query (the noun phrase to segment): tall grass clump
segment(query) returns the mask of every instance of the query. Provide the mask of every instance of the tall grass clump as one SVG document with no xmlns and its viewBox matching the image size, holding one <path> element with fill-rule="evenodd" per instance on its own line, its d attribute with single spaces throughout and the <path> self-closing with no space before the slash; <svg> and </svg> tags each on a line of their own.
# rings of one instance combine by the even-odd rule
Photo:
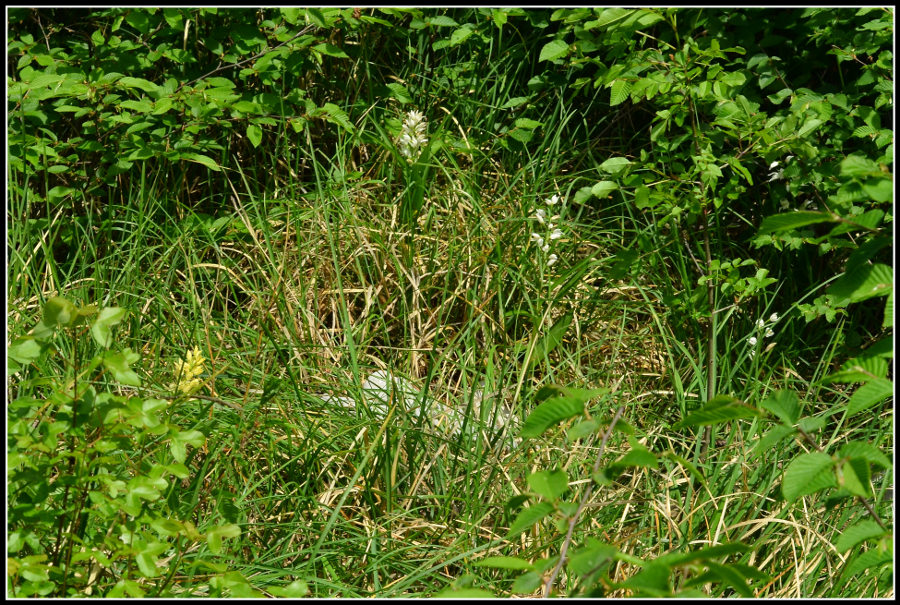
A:
<svg viewBox="0 0 900 605">
<path fill-rule="evenodd" d="M 8 594 L 17 596 L 288 597 L 533 596 L 678 597 L 891 597 L 893 565 L 893 254 L 892 9 L 364 8 L 129 8 L 8 10 Z"/>
</svg>

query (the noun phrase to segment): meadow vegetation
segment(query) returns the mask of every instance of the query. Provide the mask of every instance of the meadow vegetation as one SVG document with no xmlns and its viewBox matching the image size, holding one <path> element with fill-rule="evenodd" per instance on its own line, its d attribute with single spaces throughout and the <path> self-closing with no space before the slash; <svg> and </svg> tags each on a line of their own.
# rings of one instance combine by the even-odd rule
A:
<svg viewBox="0 0 900 605">
<path fill-rule="evenodd" d="M 340 597 L 488 596 L 893 597 L 893 10 L 885 8 L 601 9 L 418 9 L 8 8 L 7 320 L 8 372 L 8 596 L 103 597 L 293 596 Z"/>
</svg>

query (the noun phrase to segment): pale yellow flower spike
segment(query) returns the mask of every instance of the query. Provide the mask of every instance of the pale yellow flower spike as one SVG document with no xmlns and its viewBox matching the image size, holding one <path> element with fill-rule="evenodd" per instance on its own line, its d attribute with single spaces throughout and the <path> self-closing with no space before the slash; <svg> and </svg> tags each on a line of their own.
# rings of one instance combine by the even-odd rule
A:
<svg viewBox="0 0 900 605">
<path fill-rule="evenodd" d="M 176 381 L 169 387 L 173 390 L 186 395 L 190 395 L 197 392 L 202 386 L 203 382 L 199 377 L 204 371 L 204 364 L 205 360 L 199 347 L 194 347 L 194 349 L 188 352 L 185 360 L 177 360 L 173 365 L 173 374 Z"/>
</svg>

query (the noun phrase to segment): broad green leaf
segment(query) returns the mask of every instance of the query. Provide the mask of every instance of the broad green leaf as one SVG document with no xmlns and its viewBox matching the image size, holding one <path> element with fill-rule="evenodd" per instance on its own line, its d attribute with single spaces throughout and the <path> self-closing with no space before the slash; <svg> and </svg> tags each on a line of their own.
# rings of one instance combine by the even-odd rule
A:
<svg viewBox="0 0 900 605">
<path fill-rule="evenodd" d="M 828 292 L 837 300 L 839 305 L 858 302 L 874 297 L 887 295 L 892 291 L 893 279 L 893 269 L 885 264 L 873 264 L 856 268 L 852 273 L 845 273 L 829 287 Z"/>
<path fill-rule="evenodd" d="M 753 590 L 748 584 L 746 579 L 738 570 L 733 567 L 728 565 L 724 565 L 707 560 L 706 564 L 709 576 L 715 576 L 724 584 L 733 588 L 744 598 L 752 598 L 755 596 Z"/>
<path fill-rule="evenodd" d="M 800 403 L 796 392 L 791 390 L 777 390 L 759 405 L 760 407 L 768 411 L 781 420 L 786 426 L 790 427 L 794 425 L 799 417 L 800 409 Z"/>
<path fill-rule="evenodd" d="M 836 487 L 837 483 L 834 474 L 834 460 L 827 454 L 820 452 L 813 452 L 800 455 L 793 460 L 785 471 L 782 484 L 782 492 L 786 500 L 793 501 L 805 495 L 811 494 L 830 487 Z"/>
<path fill-rule="evenodd" d="M 632 88 L 632 84 L 629 80 L 618 79 L 613 82 L 611 89 L 610 106 L 615 106 L 620 104 L 625 101 L 628 97 Z"/>
<path fill-rule="evenodd" d="M 104 348 L 108 348 L 112 343 L 111 328 L 120 323 L 126 317 L 127 310 L 117 307 L 105 307 L 100 312 L 97 318 L 91 326 L 91 333 L 93 338 L 98 345 Z"/>
<path fill-rule="evenodd" d="M 718 395 L 713 398 L 701 409 L 688 415 L 685 419 L 672 426 L 676 429 L 687 427 L 703 426 L 722 423 L 733 419 L 757 417 L 760 411 L 735 398 L 727 395 Z"/>
<path fill-rule="evenodd" d="M 564 420 L 583 413 L 585 402 L 594 397 L 608 392 L 604 389 L 588 390 L 566 389 L 565 394 L 548 398 L 534 409 L 524 421 L 520 434 L 524 438 L 536 437 L 552 426 Z"/>
<path fill-rule="evenodd" d="M 511 591 L 515 594 L 531 594 L 540 587 L 543 581 L 543 576 L 534 571 L 529 571 L 515 579 L 511 587 Z"/>
<path fill-rule="evenodd" d="M 534 526 L 554 511 L 553 505 L 548 502 L 540 502 L 521 510 L 512 524 L 506 538 L 511 539 Z"/>
<path fill-rule="evenodd" d="M 601 565 L 605 563 L 609 564 L 613 561 L 618 551 L 615 547 L 607 543 L 603 543 L 592 537 L 588 537 L 586 545 L 574 551 L 567 563 L 567 568 L 569 572 L 577 576 L 583 576 L 594 570 L 598 569 Z"/>
<path fill-rule="evenodd" d="M 893 327 L 893 290 L 891 290 L 886 298 L 884 310 L 884 317 L 882 327 L 886 329 Z"/>
<path fill-rule="evenodd" d="M 836 550 L 842 553 L 848 551 L 858 544 L 864 541 L 880 537 L 889 533 L 880 527 L 875 521 L 869 520 L 863 520 L 844 530 L 835 544 Z"/>
<path fill-rule="evenodd" d="M 130 364 L 136 362 L 140 359 L 140 355 L 132 352 L 128 347 L 122 352 L 107 351 L 103 356 L 103 365 L 113 376 L 116 381 L 123 385 L 139 387 L 141 383 L 140 377 L 130 368 Z"/>
<path fill-rule="evenodd" d="M 556 60 L 568 54 L 569 48 L 569 44 L 562 40 L 553 40 L 544 45 L 539 56 L 539 62 Z"/>
<path fill-rule="evenodd" d="M 888 362 L 884 359 L 880 357 L 865 357 L 861 358 L 853 358 L 844 363 L 840 370 L 829 375 L 822 379 L 822 384 L 837 383 L 867 382 L 873 379 L 884 378 L 887 374 L 888 366 Z"/>
<path fill-rule="evenodd" d="M 532 119 L 524 118 L 520 118 L 515 120 L 514 125 L 518 128 L 531 129 L 535 129 L 541 127 L 543 123 Z"/>
<path fill-rule="evenodd" d="M 862 572 L 874 570 L 887 563 L 893 563 L 894 559 L 893 553 L 891 548 L 871 548 L 855 558 L 846 566 L 842 575 L 843 578 L 850 578 Z"/>
<path fill-rule="evenodd" d="M 257 125 L 252 123 L 247 125 L 246 134 L 248 139 L 255 148 L 259 147 L 262 140 L 262 129 Z"/>
<path fill-rule="evenodd" d="M 832 214 L 824 212 L 800 211 L 779 214 L 767 217 L 762 222 L 759 231 L 761 235 L 794 229 L 813 224 L 825 222 L 833 222 L 837 219 Z"/>
<path fill-rule="evenodd" d="M 338 106 L 330 102 L 324 104 L 322 108 L 326 115 L 328 120 L 341 126 L 346 130 L 351 133 L 355 130 L 346 113 Z"/>
<path fill-rule="evenodd" d="M 840 165 L 841 176 L 852 177 L 876 176 L 881 174 L 877 164 L 873 161 L 862 155 L 854 154 L 845 158 Z"/>
<path fill-rule="evenodd" d="M 399 83 L 390 83 L 386 85 L 392 97 L 397 99 L 402 104 L 408 104 L 413 102 L 413 99 L 408 89 L 403 85 Z"/>
<path fill-rule="evenodd" d="M 568 490 L 568 477 L 565 471 L 557 469 L 552 471 L 545 470 L 534 473 L 527 476 L 527 482 L 533 492 L 539 495 L 546 500 L 555 500 Z"/>
<path fill-rule="evenodd" d="M 308 584 L 303 579 L 298 579 L 283 587 L 274 587 L 270 586 L 266 588 L 266 591 L 277 597 L 294 598 L 300 598 L 306 596 L 309 592 Z"/>
<path fill-rule="evenodd" d="M 176 159 L 181 159 L 201 164 L 214 171 L 221 171 L 221 167 L 210 157 L 202 154 L 190 152 L 181 152 L 175 155 Z"/>
<path fill-rule="evenodd" d="M 856 458 L 863 459 L 872 464 L 877 465 L 883 468 L 889 468 L 891 465 L 891 461 L 879 448 L 872 444 L 864 441 L 851 441 L 842 446 L 838 454 L 842 458 Z"/>
<path fill-rule="evenodd" d="M 146 92 L 151 93 L 155 92 L 159 90 L 159 86 L 145 79 L 126 76 L 121 78 L 117 81 L 117 85 L 128 88 L 137 88 Z"/>
<path fill-rule="evenodd" d="M 221 553 L 222 547 L 222 538 L 235 538 L 241 535 L 240 528 L 234 524 L 226 524 L 209 530 L 206 535 L 207 539 L 207 543 L 212 553 L 217 554 Z"/>
<path fill-rule="evenodd" d="M 872 493 L 870 488 L 871 476 L 871 469 L 868 463 L 863 459 L 858 458 L 849 460 L 843 463 L 840 468 L 839 479 L 839 486 L 851 494 L 863 498 L 872 498 Z"/>
<path fill-rule="evenodd" d="M 499 569 L 518 570 L 532 570 L 534 566 L 529 561 L 517 557 L 505 556 L 490 556 L 475 562 L 473 566 L 480 567 L 486 567 Z"/>
<path fill-rule="evenodd" d="M 14 360 L 20 364 L 28 364 L 34 361 L 40 357 L 43 347 L 32 335 L 18 338 L 9 346 L 7 354 L 9 360 Z"/>
<path fill-rule="evenodd" d="M 583 438 L 595 433 L 599 429 L 600 423 L 595 419 L 590 419 L 578 423 L 569 429 L 566 435 L 569 442 L 575 441 Z"/>
<path fill-rule="evenodd" d="M 646 448 L 638 447 L 630 450 L 613 464 L 616 466 L 625 467 L 635 467 L 656 468 L 658 465 L 658 460 L 656 456 Z"/>
<path fill-rule="evenodd" d="M 874 406 L 893 394 L 893 385 L 892 381 L 885 379 L 875 379 L 862 385 L 854 392 L 849 401 L 847 413 L 851 416 Z"/>
<path fill-rule="evenodd" d="M 501 109 L 508 109 L 517 107 L 523 105 L 529 101 L 529 97 L 514 97 L 505 102 L 501 107 Z"/>
<path fill-rule="evenodd" d="M 646 564 L 642 570 L 622 583 L 622 586 L 640 591 L 651 597 L 659 597 L 668 596 L 671 591 L 669 586 L 670 570 L 669 566 L 652 560 L 650 563 Z"/>
<path fill-rule="evenodd" d="M 471 24 L 465 24 L 452 32 L 449 42 L 450 46 L 455 46 L 460 44 L 469 38 L 474 32 L 474 30 Z"/>
<path fill-rule="evenodd" d="M 612 191 L 618 189 L 618 184 L 612 181 L 603 180 L 597 183 L 591 187 L 590 191 L 595 197 L 602 198 Z"/>
<path fill-rule="evenodd" d="M 459 25 L 455 20 L 447 16 L 437 15 L 438 16 L 429 17 L 424 20 L 430 25 L 440 27 L 458 27 Z"/>
<path fill-rule="evenodd" d="M 779 449 L 775 447 L 784 439 L 796 433 L 796 429 L 781 423 L 770 428 L 766 433 L 762 435 L 753 448 L 752 453 L 752 458 L 756 458 L 764 454 Z"/>
<path fill-rule="evenodd" d="M 616 174 L 620 172 L 633 162 L 623 157 L 615 157 L 606 160 L 598 167 L 602 170 L 610 174 Z"/>
<path fill-rule="evenodd" d="M 750 546 L 737 542 L 717 545 L 684 552 L 667 553 L 654 560 L 670 566 L 682 565 L 686 563 L 703 560 L 708 560 L 729 555 L 743 553 L 750 550 Z"/>
<path fill-rule="evenodd" d="M 325 55 L 338 58 L 350 58 L 343 50 L 333 44 L 325 43 L 320 43 L 311 47 L 312 49 Z"/>
</svg>

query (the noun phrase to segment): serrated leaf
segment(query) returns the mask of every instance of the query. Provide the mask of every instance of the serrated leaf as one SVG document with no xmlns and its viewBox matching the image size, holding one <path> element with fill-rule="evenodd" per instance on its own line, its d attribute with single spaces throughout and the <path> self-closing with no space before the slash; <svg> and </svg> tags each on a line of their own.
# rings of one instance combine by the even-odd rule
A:
<svg viewBox="0 0 900 605">
<path fill-rule="evenodd" d="M 835 222 L 835 217 L 829 213 L 823 212 L 801 211 L 797 211 L 774 215 L 767 217 L 763 220 L 758 233 L 761 235 L 795 229 L 808 225 L 826 222 Z"/>
<path fill-rule="evenodd" d="M 614 558 L 619 551 L 612 545 L 598 541 L 595 538 L 589 537 L 585 546 L 574 551 L 571 556 L 567 564 L 567 568 L 569 572 L 577 576 L 583 576 L 600 567 L 604 562 L 612 562 Z"/>
<path fill-rule="evenodd" d="M 448 16 L 438 15 L 439 16 L 429 17 L 425 19 L 426 23 L 433 26 L 442 27 L 450 26 L 454 27 L 458 27 L 459 25 L 456 21 L 449 17 Z"/>
<path fill-rule="evenodd" d="M 841 458 L 860 458 L 872 464 L 885 468 L 891 467 L 891 460 L 877 447 L 870 443 L 862 441 L 851 441 L 842 446 L 838 453 Z"/>
<path fill-rule="evenodd" d="M 833 373 L 822 379 L 822 384 L 840 383 L 867 382 L 872 379 L 883 378 L 887 375 L 888 363 L 886 360 L 879 357 L 862 357 L 848 360 L 839 371 Z"/>
<path fill-rule="evenodd" d="M 878 548 L 872 548 L 862 553 L 846 565 L 842 578 L 850 578 L 864 571 L 873 570 L 884 564 L 893 562 L 893 553 L 891 548 L 884 549 Z"/>
<path fill-rule="evenodd" d="M 521 510 L 512 524 L 506 538 L 511 539 L 534 526 L 554 511 L 553 505 L 548 502 L 540 502 Z"/>
<path fill-rule="evenodd" d="M 553 40 L 544 45 L 540 53 L 539 62 L 556 60 L 568 54 L 569 46 L 564 40 Z"/>
<path fill-rule="evenodd" d="M 254 148 L 257 148 L 260 144 L 262 140 L 262 129 L 255 124 L 251 124 L 253 123 L 247 125 L 246 134 L 249 141 L 250 141 Z"/>
<path fill-rule="evenodd" d="M 800 403 L 796 392 L 791 390 L 777 390 L 761 403 L 760 407 L 768 411 L 777 417 L 783 423 L 789 427 L 794 425 L 799 417 L 800 409 Z"/>
<path fill-rule="evenodd" d="M 354 127 L 347 115 L 341 108 L 333 103 L 325 103 L 322 108 L 326 114 L 328 120 L 339 125 L 349 132 L 353 133 Z"/>
<path fill-rule="evenodd" d="M 312 49 L 325 55 L 337 58 L 350 58 L 343 50 L 332 44 L 326 43 L 322 43 L 313 46 Z"/>
<path fill-rule="evenodd" d="M 572 427 L 567 432 L 567 441 L 571 442 L 583 438 L 596 432 L 599 428 L 599 422 L 594 419 L 590 419 L 578 423 Z"/>
<path fill-rule="evenodd" d="M 514 125 L 518 128 L 531 129 L 535 129 L 541 127 L 543 123 L 532 119 L 524 118 L 520 118 L 515 120 Z"/>
<path fill-rule="evenodd" d="M 450 46 L 455 46 L 460 44 L 469 38 L 474 32 L 474 30 L 470 24 L 466 24 L 457 29 L 451 34 L 449 42 Z"/>
<path fill-rule="evenodd" d="M 399 83 L 390 83 L 386 85 L 390 92 L 392 97 L 397 99 L 402 104 L 412 103 L 413 100 L 411 95 L 406 87 Z"/>
<path fill-rule="evenodd" d="M 205 155 L 191 152 L 181 152 L 176 155 L 177 158 L 201 164 L 214 171 L 221 171 L 221 167 L 211 158 Z"/>
<path fill-rule="evenodd" d="M 584 405 L 588 400 L 608 392 L 606 389 L 594 389 L 590 390 L 557 388 L 558 395 L 549 397 L 534 409 L 524 422 L 520 433 L 523 438 L 536 437 L 552 426 L 564 420 L 583 413 Z"/>
<path fill-rule="evenodd" d="M 555 500 L 568 490 L 568 477 L 564 470 L 557 469 L 552 471 L 541 471 L 528 475 L 526 480 L 531 490 L 546 500 Z"/>
<path fill-rule="evenodd" d="M 827 454 L 820 452 L 813 452 L 800 455 L 791 462 L 785 471 L 782 484 L 782 492 L 786 500 L 793 501 L 803 496 L 814 493 L 826 488 L 833 487 L 837 485 L 833 470 L 835 461 Z"/>
<path fill-rule="evenodd" d="M 630 450 L 623 456 L 615 462 L 615 466 L 628 467 L 635 467 L 656 468 L 658 465 L 658 460 L 656 456 L 646 448 L 635 448 Z"/>
<path fill-rule="evenodd" d="M 842 463 L 839 478 L 839 486 L 851 494 L 863 498 L 871 498 L 872 494 L 870 488 L 871 474 L 871 470 L 867 462 L 863 459 L 852 459 Z"/>
<path fill-rule="evenodd" d="M 863 520 L 844 530 L 836 542 L 835 547 L 837 551 L 842 553 L 848 551 L 858 544 L 867 540 L 880 537 L 889 533 L 880 527 L 875 521 L 869 520 Z"/>
<path fill-rule="evenodd" d="M 513 97 L 501 106 L 501 109 L 508 109 L 517 107 L 523 105 L 529 101 L 529 97 Z"/>
<path fill-rule="evenodd" d="M 868 382 L 859 387 L 853 394 L 849 400 L 847 413 L 851 416 L 874 406 L 893 394 L 893 386 L 892 381 L 885 379 L 876 379 Z"/>
<path fill-rule="evenodd" d="M 839 305 L 858 302 L 874 297 L 887 295 L 892 291 L 893 279 L 893 269 L 885 264 L 875 264 L 873 265 L 865 265 L 857 268 L 851 273 L 845 273 L 829 287 L 828 293 L 834 296 Z"/>
<path fill-rule="evenodd" d="M 891 290 L 886 298 L 884 310 L 884 317 L 882 327 L 886 329 L 893 327 L 893 290 Z"/>
<path fill-rule="evenodd" d="M 759 411 L 736 398 L 726 395 L 718 395 L 713 398 L 701 409 L 688 415 L 685 419 L 673 425 L 673 428 L 696 427 L 722 423 L 731 420 L 755 417 L 759 415 Z"/>
<path fill-rule="evenodd" d="M 633 84 L 627 80 L 618 79 L 613 82 L 611 89 L 610 102 L 610 106 L 615 106 L 620 104 L 627 99 L 631 91 Z"/>
</svg>

